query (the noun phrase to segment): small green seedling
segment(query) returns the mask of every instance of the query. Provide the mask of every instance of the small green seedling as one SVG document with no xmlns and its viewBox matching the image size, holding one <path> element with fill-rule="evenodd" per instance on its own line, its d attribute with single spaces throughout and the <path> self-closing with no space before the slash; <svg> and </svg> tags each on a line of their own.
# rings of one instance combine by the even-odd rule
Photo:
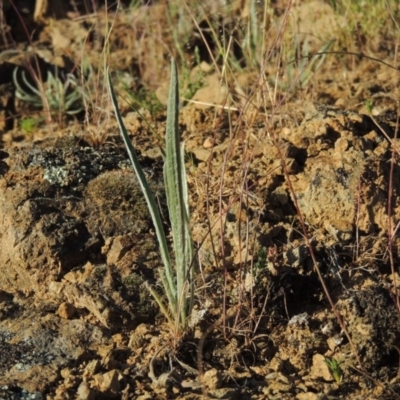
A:
<svg viewBox="0 0 400 400">
<path fill-rule="evenodd" d="M 42 118 L 25 117 L 20 120 L 20 129 L 25 133 L 32 133 L 39 125 L 43 120 Z"/>
<path fill-rule="evenodd" d="M 373 114 L 372 113 L 374 107 L 373 102 L 371 99 L 367 99 L 365 102 L 365 106 L 369 113 L 369 114 Z"/>
<path fill-rule="evenodd" d="M 327 365 L 331 374 L 335 380 L 337 384 L 341 384 L 343 377 L 343 371 L 340 366 L 341 365 L 343 361 L 341 360 L 336 360 L 336 359 L 332 357 L 332 358 L 325 357 L 325 362 Z"/>
<path fill-rule="evenodd" d="M 257 256 L 256 261 L 254 264 L 254 274 L 257 280 L 261 277 L 266 270 L 267 264 L 267 251 L 265 247 L 261 247 L 257 253 Z"/>
</svg>

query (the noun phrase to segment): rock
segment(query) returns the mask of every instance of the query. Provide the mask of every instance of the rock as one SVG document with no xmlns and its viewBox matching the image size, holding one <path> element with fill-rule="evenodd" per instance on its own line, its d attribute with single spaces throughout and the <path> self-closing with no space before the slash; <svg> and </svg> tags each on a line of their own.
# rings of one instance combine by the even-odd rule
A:
<svg viewBox="0 0 400 400">
<path fill-rule="evenodd" d="M 88 383 L 84 381 L 82 381 L 77 390 L 77 398 L 80 400 L 94 400 L 96 397 L 95 393 L 90 387 Z"/>
<path fill-rule="evenodd" d="M 72 304 L 67 302 L 62 302 L 64 303 L 61 303 L 57 311 L 57 314 L 62 318 L 66 319 L 70 319 L 74 316 L 76 312 L 76 308 Z"/>
<path fill-rule="evenodd" d="M 215 369 L 211 369 L 207 371 L 203 375 L 202 379 L 203 383 L 212 391 L 219 388 L 221 384 L 221 381 L 222 377 L 220 372 Z"/>
<path fill-rule="evenodd" d="M 326 364 L 324 355 L 319 354 L 315 354 L 313 357 L 311 370 L 310 372 L 310 376 L 312 379 L 316 379 L 321 378 L 328 382 L 332 382 L 334 378 L 332 376 L 327 364 Z"/>
<path fill-rule="evenodd" d="M 24 362 L 15 364 L 3 377 L 0 377 L 0 386 L 10 384 L 10 382 L 16 382 L 28 392 L 42 392 L 49 388 L 51 384 L 58 379 L 57 367 L 54 363 L 47 365 L 33 365 L 33 363 Z"/>
<path fill-rule="evenodd" d="M 119 262 L 129 249 L 131 249 L 135 244 L 133 239 L 131 235 L 121 235 L 109 239 L 105 246 L 101 249 L 103 253 L 107 254 L 107 264 L 117 264 L 118 260 Z"/>
<path fill-rule="evenodd" d="M 96 360 L 92 360 L 86 365 L 84 375 L 90 377 L 97 373 L 100 367 L 100 361 L 95 359 Z"/>
<path fill-rule="evenodd" d="M 196 108 L 205 109 L 210 107 L 214 107 L 220 105 L 225 105 L 228 94 L 228 90 L 226 86 L 222 84 L 220 77 L 218 73 L 214 73 L 214 74 L 207 76 L 204 80 L 202 87 L 196 91 L 191 100 L 194 104 Z"/>
<path fill-rule="evenodd" d="M 387 225 L 386 198 L 384 194 L 388 189 L 388 182 L 381 179 L 388 171 L 387 162 L 390 156 L 388 142 L 380 140 L 375 132 L 371 132 L 374 127 L 373 123 L 367 117 L 326 107 L 321 108 L 304 120 L 302 124 L 285 137 L 298 151 L 299 171 L 294 173 L 295 178 L 291 181 L 302 213 L 308 223 L 325 231 L 336 241 L 349 241 L 353 236 L 356 228 L 367 234 L 386 234 Z M 394 177 L 394 182 L 399 182 L 398 177 Z M 398 198 L 394 207 L 398 207 Z M 301 151 L 305 152 L 300 158 Z"/>
<path fill-rule="evenodd" d="M 308 392 L 304 393 L 300 393 L 296 395 L 296 400 L 323 400 L 327 399 L 326 395 L 322 394 L 318 394 L 311 392 Z"/>
<path fill-rule="evenodd" d="M 115 398 L 118 396 L 120 389 L 120 384 L 118 378 L 119 373 L 115 370 L 111 370 L 103 374 L 101 373 L 94 375 L 94 384 L 97 389 L 101 392 L 105 394 L 110 398 Z"/>
</svg>

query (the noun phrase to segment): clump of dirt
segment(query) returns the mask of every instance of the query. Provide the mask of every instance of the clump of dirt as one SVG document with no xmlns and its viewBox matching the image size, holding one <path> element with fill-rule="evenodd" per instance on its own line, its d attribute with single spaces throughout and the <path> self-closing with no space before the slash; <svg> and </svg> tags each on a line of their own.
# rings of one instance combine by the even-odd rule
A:
<svg viewBox="0 0 400 400">
<path fill-rule="evenodd" d="M 342 313 L 347 316 L 349 330 L 352 335 L 356 347 L 364 366 L 369 370 L 374 378 L 386 380 L 396 369 L 392 363 L 398 358 L 398 352 L 396 349 L 399 343 L 398 320 L 393 300 L 386 289 L 376 284 L 354 293 L 344 300 L 340 301 L 338 305 Z"/>
<path fill-rule="evenodd" d="M 80 144 L 78 139 L 67 144 L 60 142 L 10 149 L 5 160 L 1 188 L 3 231 L 0 239 L 3 244 L 0 256 L 4 267 L 1 278 L 2 298 L 2 346 L 9 362 L 2 363 L 2 385 L 17 382 L 29 391 L 46 391 L 59 376 L 60 368 L 73 365 L 87 359 L 91 346 L 100 346 L 118 325 L 134 326 L 154 315 L 154 310 L 143 295 L 142 285 L 146 274 L 143 265 L 148 264 L 147 278 L 154 275 L 150 271 L 160 263 L 151 231 L 152 227 L 144 199 L 123 151 L 114 145 L 95 149 Z M 152 185 L 153 190 L 163 190 L 159 182 Z M 149 168 L 157 169 L 157 163 L 148 161 Z M 141 269 L 135 272 L 134 264 L 140 261 Z M 13 319 L 12 328 L 5 322 Z M 22 356 L 34 352 L 34 357 Z M 94 326 L 101 324 L 105 329 Z"/>
<path fill-rule="evenodd" d="M 379 130 L 379 122 L 375 123 L 365 115 L 322 107 L 320 111 L 307 115 L 305 120 L 298 129 L 288 129 L 284 131 L 283 139 L 288 141 L 294 148 L 289 147 L 287 160 L 291 165 L 290 173 L 296 177 L 292 184 L 300 207 L 307 222 L 316 227 L 323 228 L 336 240 L 345 240 L 353 237 L 356 228 L 362 235 L 385 235 L 387 228 L 387 218 L 385 207 L 387 201 L 388 183 L 383 177 L 388 176 L 389 170 L 388 160 L 391 156 L 391 144 Z M 392 120 L 393 126 L 387 126 L 385 132 L 389 137 L 393 137 L 396 120 Z M 397 214 L 397 194 L 399 188 L 394 186 L 393 208 Z M 290 157 L 290 152 L 294 153 L 303 151 L 304 161 L 297 157 Z M 399 172 L 395 169 L 393 179 L 397 183 Z"/>
</svg>

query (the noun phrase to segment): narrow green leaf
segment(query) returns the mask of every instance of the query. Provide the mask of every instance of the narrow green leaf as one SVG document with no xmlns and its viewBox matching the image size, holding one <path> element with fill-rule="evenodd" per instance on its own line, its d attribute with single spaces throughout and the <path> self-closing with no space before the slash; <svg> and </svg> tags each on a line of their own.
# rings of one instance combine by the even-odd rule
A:
<svg viewBox="0 0 400 400">
<path fill-rule="evenodd" d="M 135 150 L 130 140 L 119 110 L 118 104 L 111 81 L 109 71 L 107 71 L 108 80 L 107 80 L 114 110 L 123 140 L 128 152 L 128 154 L 139 182 L 142 191 L 144 195 L 156 230 L 156 234 L 159 242 L 161 255 L 165 268 L 168 285 L 164 288 L 169 302 L 172 309 L 176 310 L 177 298 L 176 290 L 167 243 L 165 232 L 163 229 L 162 222 L 158 207 L 141 167 Z"/>
<path fill-rule="evenodd" d="M 174 251 L 176 266 L 177 288 L 177 294 L 178 302 L 180 307 L 181 321 L 184 324 L 188 315 L 191 311 L 190 306 L 186 301 L 188 293 L 187 292 L 190 267 L 193 256 L 193 248 L 189 222 L 189 217 L 188 196 L 186 175 L 184 161 L 184 151 L 180 144 L 180 139 L 178 119 L 179 109 L 179 87 L 176 63 L 172 59 L 171 66 L 171 79 L 169 93 L 167 116 L 166 139 L 166 158 L 164 166 L 164 175 L 169 213 L 172 227 Z M 190 283 L 189 291 L 192 289 L 192 284 Z"/>
</svg>

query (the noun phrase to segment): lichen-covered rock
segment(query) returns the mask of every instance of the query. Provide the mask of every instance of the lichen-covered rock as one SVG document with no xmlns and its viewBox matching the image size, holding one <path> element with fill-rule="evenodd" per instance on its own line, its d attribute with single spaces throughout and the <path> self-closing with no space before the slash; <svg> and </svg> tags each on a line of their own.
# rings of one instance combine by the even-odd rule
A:
<svg viewBox="0 0 400 400">
<path fill-rule="evenodd" d="M 98 259 L 103 245 L 108 238 L 129 233 L 143 234 L 151 229 L 150 217 L 145 202 L 124 151 L 116 147 L 104 147 L 97 149 L 75 145 L 67 148 L 50 147 L 46 148 L 19 148 L 11 150 L 5 162 L 8 166 L 8 171 L 3 174 L 0 180 L 0 217 L 3 228 L 0 234 L 0 261 L 2 265 L 2 273 L 0 279 L 0 288 L 12 293 L 16 292 L 39 295 L 47 288 L 50 282 L 60 281 L 67 272 L 83 265 L 88 261 Z"/>
</svg>

